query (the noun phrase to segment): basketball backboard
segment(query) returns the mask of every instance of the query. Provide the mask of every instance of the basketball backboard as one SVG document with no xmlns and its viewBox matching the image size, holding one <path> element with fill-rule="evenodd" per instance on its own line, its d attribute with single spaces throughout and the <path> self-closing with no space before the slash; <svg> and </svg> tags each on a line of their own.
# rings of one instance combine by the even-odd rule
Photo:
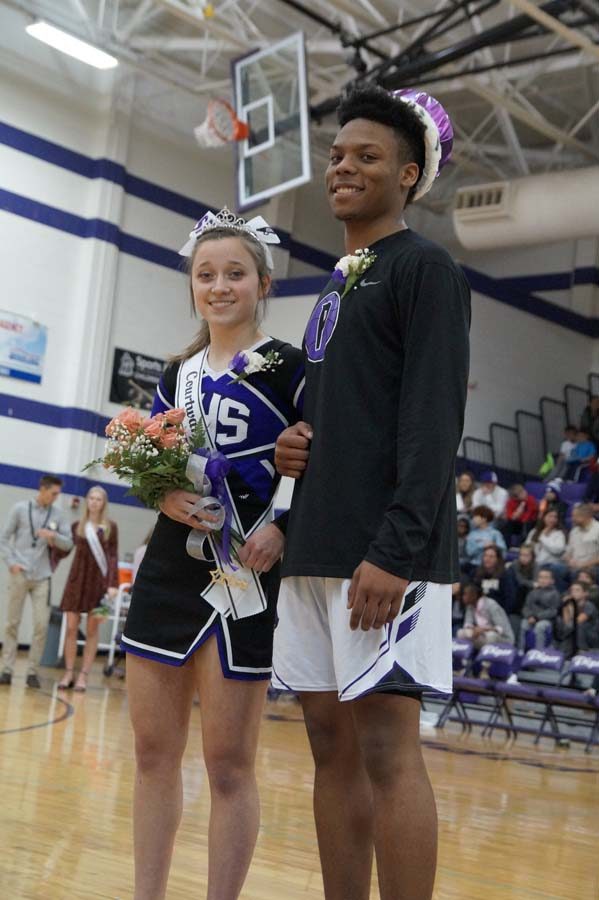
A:
<svg viewBox="0 0 599 900">
<path fill-rule="evenodd" d="M 309 141 L 309 118 L 305 52 L 303 34 L 297 33 L 265 49 L 254 52 L 233 62 L 233 78 L 236 116 L 249 125 L 250 133 L 248 138 L 237 143 L 237 196 L 239 211 L 260 203 L 277 194 L 298 186 L 310 180 L 311 176 Z"/>
</svg>

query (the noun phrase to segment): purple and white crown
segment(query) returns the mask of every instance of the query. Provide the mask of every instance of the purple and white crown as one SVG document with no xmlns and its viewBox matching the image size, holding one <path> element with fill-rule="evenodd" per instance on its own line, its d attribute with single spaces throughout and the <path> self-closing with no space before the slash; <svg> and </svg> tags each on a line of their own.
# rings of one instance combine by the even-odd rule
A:
<svg viewBox="0 0 599 900">
<path fill-rule="evenodd" d="M 280 239 L 262 216 L 257 216 L 248 221 L 232 213 L 226 206 L 215 213 L 209 211 L 198 221 L 190 233 L 187 241 L 179 251 L 179 255 L 190 257 L 197 241 L 200 236 L 211 230 L 228 228 L 235 232 L 243 231 L 262 244 L 264 248 L 267 266 L 271 272 L 274 268 L 274 264 L 268 244 L 280 244 Z"/>
<path fill-rule="evenodd" d="M 418 200 L 429 191 L 442 168 L 450 158 L 453 142 L 453 128 L 450 118 L 443 106 L 435 98 L 423 91 L 407 88 L 391 92 L 393 97 L 407 103 L 417 114 L 425 126 L 425 164 L 414 195 L 414 200 Z"/>
</svg>

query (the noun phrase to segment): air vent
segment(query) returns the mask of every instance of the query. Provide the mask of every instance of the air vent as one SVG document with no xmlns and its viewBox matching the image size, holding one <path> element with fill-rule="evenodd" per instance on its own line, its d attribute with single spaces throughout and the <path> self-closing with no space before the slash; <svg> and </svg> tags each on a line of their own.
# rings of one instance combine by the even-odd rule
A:
<svg viewBox="0 0 599 900">
<path fill-rule="evenodd" d="M 470 250 L 482 250 L 547 244 L 591 237 L 594 241 L 599 233 L 599 205 L 598 201 L 599 165 L 571 170 L 557 171 L 506 181 L 500 181 L 466 187 L 456 191 L 453 212 L 453 222 L 456 234 L 463 247 Z"/>
<path fill-rule="evenodd" d="M 454 216 L 462 221 L 468 221 L 481 220 L 509 214 L 509 190 L 510 186 L 508 182 L 497 182 L 483 185 L 469 187 L 460 189 L 457 194 L 454 209 Z"/>
</svg>

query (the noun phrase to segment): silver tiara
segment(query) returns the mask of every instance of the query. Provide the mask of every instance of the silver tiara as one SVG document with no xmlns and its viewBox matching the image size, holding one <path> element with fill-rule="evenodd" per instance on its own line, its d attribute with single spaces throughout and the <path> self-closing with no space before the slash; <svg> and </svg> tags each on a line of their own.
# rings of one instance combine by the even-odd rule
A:
<svg viewBox="0 0 599 900">
<path fill-rule="evenodd" d="M 234 230 L 241 230 L 247 233 L 253 238 L 263 244 L 268 268 L 273 271 L 274 265 L 268 244 L 280 244 L 280 239 L 262 216 L 257 216 L 249 221 L 232 213 L 226 206 L 216 213 L 209 211 L 198 221 L 189 235 L 189 239 L 179 251 L 179 255 L 188 257 L 192 255 L 195 244 L 199 237 L 207 231 L 223 228 L 230 228 Z"/>
</svg>

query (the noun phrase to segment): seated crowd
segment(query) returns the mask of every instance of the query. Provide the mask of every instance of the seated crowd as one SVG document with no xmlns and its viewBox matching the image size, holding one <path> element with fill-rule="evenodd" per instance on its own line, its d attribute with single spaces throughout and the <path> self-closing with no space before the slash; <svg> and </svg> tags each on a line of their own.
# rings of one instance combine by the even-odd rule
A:
<svg viewBox="0 0 599 900">
<path fill-rule="evenodd" d="M 522 650 L 555 646 L 569 657 L 579 651 L 599 649 L 599 523 L 593 515 L 599 514 L 599 474 L 595 473 L 587 484 L 582 501 L 570 506 L 561 499 L 563 481 L 557 476 L 545 484 L 539 501 L 521 484 L 513 484 L 508 490 L 500 486 L 495 471 L 481 473 L 479 486 L 470 472 L 458 476 L 456 488 L 461 579 L 454 587 L 453 625 L 456 637 L 470 639 L 478 649 L 487 643 L 510 643 Z"/>
</svg>

